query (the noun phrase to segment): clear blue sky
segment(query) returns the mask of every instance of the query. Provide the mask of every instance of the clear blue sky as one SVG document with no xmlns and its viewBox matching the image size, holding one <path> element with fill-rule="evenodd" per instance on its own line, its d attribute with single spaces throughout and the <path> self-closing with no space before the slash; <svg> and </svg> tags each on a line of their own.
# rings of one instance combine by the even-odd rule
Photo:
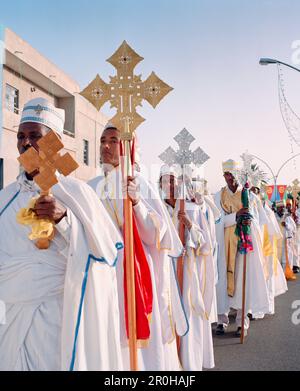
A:
<svg viewBox="0 0 300 391">
<path fill-rule="evenodd" d="M 246 149 L 268 161 L 276 169 L 292 155 L 287 133 L 280 115 L 277 92 L 277 72 L 275 66 L 261 67 L 258 63 L 259 57 L 272 57 L 291 63 L 292 42 L 300 39 L 300 0 L 120 0 L 43 0 L 15 0 L 1 3 L 0 22 L 10 28 L 76 80 L 82 88 L 99 72 L 106 81 L 115 71 L 105 60 L 111 55 L 124 39 L 145 59 L 136 69 L 145 79 L 152 70 L 175 89 L 154 111 L 146 102 L 139 112 L 148 120 L 138 129 L 144 163 L 159 163 L 157 155 L 173 142 L 172 138 L 185 126 L 196 138 L 194 149 L 199 145 L 212 157 L 205 167 L 206 175 L 213 191 L 223 184 L 221 172 L 221 161 L 230 158 L 238 158 Z M 285 74 L 287 96 L 294 110 L 300 114 L 300 74 L 286 69 Z M 280 182 L 288 182 L 300 175 L 298 158 L 295 166 L 291 164 L 281 173 Z M 293 152 L 299 152 L 299 148 L 295 146 Z"/>
</svg>

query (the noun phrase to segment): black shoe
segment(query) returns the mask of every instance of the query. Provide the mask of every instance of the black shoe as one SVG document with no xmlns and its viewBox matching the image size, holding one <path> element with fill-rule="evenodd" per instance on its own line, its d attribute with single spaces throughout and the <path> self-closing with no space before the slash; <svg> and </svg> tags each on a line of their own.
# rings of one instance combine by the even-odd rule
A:
<svg viewBox="0 0 300 391">
<path fill-rule="evenodd" d="M 217 335 L 224 335 L 225 333 L 225 329 L 223 324 L 218 324 L 216 328 L 215 333 Z"/>
<path fill-rule="evenodd" d="M 241 327 L 238 327 L 236 332 L 235 335 L 237 337 L 241 337 Z M 244 329 L 244 337 L 248 336 L 247 335 L 247 329 Z"/>
<path fill-rule="evenodd" d="M 293 273 L 298 274 L 299 272 L 300 271 L 298 266 L 294 266 L 293 269 Z"/>
<path fill-rule="evenodd" d="M 254 318 L 252 314 L 251 315 L 249 312 L 248 317 L 250 320 L 250 321 L 254 321 L 257 319 L 255 318 Z"/>
</svg>

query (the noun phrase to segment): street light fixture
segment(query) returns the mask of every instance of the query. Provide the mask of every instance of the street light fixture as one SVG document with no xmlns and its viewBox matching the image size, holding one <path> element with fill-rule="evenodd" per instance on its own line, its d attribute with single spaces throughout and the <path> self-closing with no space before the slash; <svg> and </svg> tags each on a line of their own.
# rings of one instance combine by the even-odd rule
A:
<svg viewBox="0 0 300 391">
<path fill-rule="evenodd" d="M 265 58 L 260 58 L 259 63 L 261 65 L 277 64 L 281 64 L 286 66 L 299 72 L 300 72 L 300 69 L 288 64 L 275 59 Z"/>
<path fill-rule="evenodd" d="M 261 65 L 267 65 L 275 63 L 277 63 L 277 60 L 272 59 L 268 58 L 260 58 L 259 63 Z"/>
</svg>

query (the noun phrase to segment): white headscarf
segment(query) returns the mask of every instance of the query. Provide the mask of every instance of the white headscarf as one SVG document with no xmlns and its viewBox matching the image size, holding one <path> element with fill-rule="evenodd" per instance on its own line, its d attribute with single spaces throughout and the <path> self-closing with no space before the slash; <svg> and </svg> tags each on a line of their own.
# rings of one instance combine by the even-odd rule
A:
<svg viewBox="0 0 300 391">
<path fill-rule="evenodd" d="M 171 175 L 175 177 L 176 178 L 178 178 L 178 173 L 175 167 L 174 166 L 170 166 L 166 164 L 161 167 L 160 172 L 159 179 L 163 176 L 167 175 L 171 176 Z"/>
<path fill-rule="evenodd" d="M 21 119 L 20 124 L 29 122 L 40 123 L 46 126 L 57 133 L 62 136 L 64 128 L 65 116 L 65 111 L 56 107 L 50 102 L 44 98 L 36 98 L 27 102 L 24 106 Z"/>
</svg>

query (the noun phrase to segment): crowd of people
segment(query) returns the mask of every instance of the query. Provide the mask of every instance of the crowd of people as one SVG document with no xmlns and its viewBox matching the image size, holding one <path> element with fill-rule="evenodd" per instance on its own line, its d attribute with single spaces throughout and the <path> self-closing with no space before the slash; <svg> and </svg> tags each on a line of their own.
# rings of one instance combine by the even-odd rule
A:
<svg viewBox="0 0 300 391">
<path fill-rule="evenodd" d="M 138 353 L 138 370 L 176 371 L 209 369 L 215 366 L 213 339 L 213 333 L 223 336 L 229 323 L 229 314 L 233 309 L 236 316 L 236 336 L 240 338 L 243 327 L 246 338 L 251 338 L 249 331 L 250 319 L 261 319 L 266 315 L 274 315 L 276 297 L 287 292 L 287 279 L 295 279 L 300 266 L 300 207 L 295 199 L 288 198 L 285 204 L 281 201 L 272 205 L 264 196 L 262 185 L 255 175 L 250 176 L 249 208 L 242 205 L 243 186 L 239 178 L 240 165 L 231 159 L 222 164 L 224 186 L 214 196 L 192 178 L 182 176 L 176 167 L 162 165 L 157 186 L 151 184 L 137 169 L 123 184 L 120 154 L 120 130 L 108 123 L 101 136 L 100 147 L 103 174 L 86 183 L 72 177 L 59 177 L 49 196 L 41 196 L 39 187 L 34 180 L 36 173 L 21 171 L 16 181 L 0 192 L 0 300 L 5 306 L 4 320 L 0 325 L 0 370 L 130 370 L 125 253 L 123 235 L 124 228 L 123 199 L 125 193 L 132 201 L 134 241 L 136 252 L 135 275 Z M 42 97 L 25 104 L 17 135 L 17 145 L 20 155 L 31 148 L 39 149 L 38 141 L 51 130 L 61 136 L 64 126 L 64 111 L 55 107 Z M 55 225 L 55 234 L 48 249 L 39 250 L 29 238 L 31 227 L 19 224 L 16 217 L 20 210 L 29 206 L 38 220 L 52 221 Z M 243 258 L 236 229 L 239 221 L 249 229 L 246 280 L 243 286 Z M 182 262 L 182 281 L 178 281 L 178 266 Z M 245 286 L 245 312 L 242 311 L 242 299 Z M 178 235 L 183 226 L 183 238 Z"/>
</svg>

